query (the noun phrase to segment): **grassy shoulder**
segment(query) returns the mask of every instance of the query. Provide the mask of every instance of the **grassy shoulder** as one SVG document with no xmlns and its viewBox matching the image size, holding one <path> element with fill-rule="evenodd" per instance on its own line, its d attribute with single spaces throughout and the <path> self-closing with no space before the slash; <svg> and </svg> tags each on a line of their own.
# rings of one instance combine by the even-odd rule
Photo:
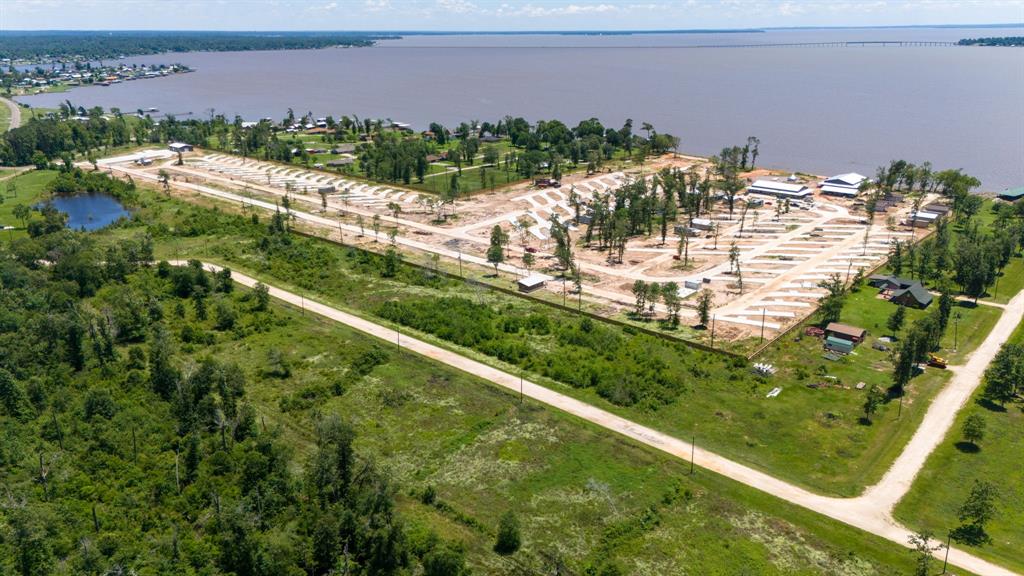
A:
<svg viewBox="0 0 1024 576">
<path fill-rule="evenodd" d="M 951 431 L 929 458 L 917 477 L 910 491 L 897 506 L 894 513 L 897 519 L 915 529 L 931 530 L 941 538 L 958 526 L 957 511 L 967 497 L 975 479 L 983 479 L 995 484 L 998 492 L 998 513 L 986 528 L 993 540 L 991 544 L 967 548 L 971 553 L 1019 572 L 1024 572 L 1024 557 L 1019 553 L 1024 547 L 1024 468 L 1021 459 L 1021 448 L 1024 444 L 1024 406 L 1019 402 L 1007 405 L 1004 410 L 981 401 L 980 394 L 976 395 L 959 416 Z M 985 421 L 985 436 L 978 451 L 963 440 L 961 429 L 966 418 L 974 414 L 980 415 Z M 1016 334 L 1017 341 L 1024 341 L 1024 323 Z"/>
<path fill-rule="evenodd" d="M 886 387 L 889 383 L 888 356 L 863 344 L 854 355 L 836 364 L 821 358 L 821 342 L 809 337 L 793 343 L 788 337 L 769 353 L 782 372 L 773 379 L 755 378 L 744 366 L 711 354 L 699 361 L 695 351 L 650 340 L 643 346 L 654 346 L 647 355 L 668 353 L 669 362 L 680 361 L 686 388 L 670 403 L 656 407 L 616 405 L 590 388 L 577 388 L 543 375 L 538 366 L 530 370 L 530 377 L 558 390 L 669 433 L 685 438 L 696 432 L 699 444 L 826 494 L 851 495 L 878 478 L 904 444 L 947 375 L 937 370 L 916 378 L 901 409 L 896 401 L 883 405 L 869 426 L 860 422 L 865 392 L 853 387 L 859 381 Z M 366 261 L 359 250 L 298 238 L 296 242 L 315 246 L 314 252 L 285 259 L 262 251 L 242 219 L 195 207 L 152 194 L 141 216 L 160 239 L 164 257 L 202 257 L 266 279 L 384 324 L 375 311 L 386 301 L 412 302 L 449 297 L 481 303 L 508 316 L 545 315 L 555 325 L 577 325 L 579 317 L 537 303 L 454 281 L 434 282 L 419 281 L 420 271 L 395 279 L 382 278 L 372 261 Z M 860 323 L 876 331 L 874 317 L 885 318 L 892 304 L 873 298 L 874 289 L 866 288 L 853 296 L 843 320 Z M 523 369 L 469 347 L 458 345 L 425 332 L 404 328 L 423 338 L 482 361 L 513 371 Z M 538 351 L 557 344 L 551 337 L 528 337 Z M 978 307 L 979 326 L 999 310 Z M 830 381 L 825 375 L 836 376 L 839 386 L 812 388 L 806 385 Z M 779 397 L 768 399 L 764 395 L 778 384 L 785 389 Z M 960 329 L 966 332 L 973 313 L 961 320 Z M 696 373 L 689 373 L 694 363 L 700 366 Z M 975 344 L 961 344 L 961 351 Z"/>
<path fill-rule="evenodd" d="M 7 131 L 10 126 L 11 114 L 10 109 L 4 104 L 0 104 L 0 132 Z"/>
</svg>

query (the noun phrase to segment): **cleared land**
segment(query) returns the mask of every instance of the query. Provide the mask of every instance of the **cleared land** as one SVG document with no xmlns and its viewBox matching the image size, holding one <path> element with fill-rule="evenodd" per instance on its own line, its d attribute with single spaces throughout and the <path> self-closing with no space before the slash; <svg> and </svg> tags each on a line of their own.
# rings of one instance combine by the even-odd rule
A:
<svg viewBox="0 0 1024 576">
<path fill-rule="evenodd" d="M 607 253 L 579 242 L 584 226 L 569 225 L 577 244 L 576 258 L 583 277 L 581 298 L 606 316 L 627 317 L 635 302 L 631 290 L 635 280 L 679 283 L 684 299 L 696 292 L 685 285 L 710 288 L 715 294 L 716 343 L 750 351 L 763 332 L 768 337 L 808 316 L 823 290 L 816 285 L 835 273 L 846 279 L 862 269 L 869 271 L 884 261 L 894 240 L 909 241 L 919 238 L 924 232 L 892 225 L 906 210 L 906 206 L 869 221 L 855 214 L 856 207 L 848 201 L 818 196 L 801 208 L 784 209 L 768 198 L 763 206 L 739 210 L 731 215 L 721 201 L 710 216 L 718 232 L 707 231 L 688 241 L 688 267 L 676 259 L 678 238 L 672 230 L 663 245 L 658 237 L 637 237 L 628 242 L 621 262 Z M 485 258 L 491 228 L 497 224 L 512 238 L 500 270 L 514 276 L 529 272 L 521 259 L 528 251 L 536 254 L 536 270 L 552 281 L 565 277 L 556 266 L 550 234 L 551 216 L 567 222 L 575 216 L 574 193 L 584 208 L 599 194 L 606 195 L 625 183 L 650 176 L 660 168 L 707 170 L 705 160 L 667 155 L 638 170 L 566 177 L 561 188 L 537 189 L 524 183 L 459 201 L 447 208 L 428 194 L 394 186 L 374 185 L 333 174 L 225 155 L 199 153 L 189 154 L 184 167 L 165 160 L 145 168 L 132 167 L 129 157 L 101 161 L 105 167 L 133 176 L 154 179 L 158 170 L 168 170 L 176 180 L 238 197 L 280 203 L 287 195 L 294 210 L 323 211 L 323 215 L 306 221 L 329 229 L 364 230 L 375 217 L 386 231 L 393 227 L 403 250 L 442 256 L 451 264 L 458 258 L 481 267 L 482 274 L 490 268 Z M 707 343 L 711 332 L 692 330 L 685 325 L 697 323 L 692 301 L 683 308 L 684 327 L 675 331 L 682 337 Z M 564 298 L 565 283 L 557 280 L 546 285 L 546 298 Z M 743 287 L 728 254 L 733 244 L 738 251 Z M 655 313 L 663 316 L 667 308 L 659 303 Z M 438 221 L 443 211 L 451 216 Z"/>
</svg>

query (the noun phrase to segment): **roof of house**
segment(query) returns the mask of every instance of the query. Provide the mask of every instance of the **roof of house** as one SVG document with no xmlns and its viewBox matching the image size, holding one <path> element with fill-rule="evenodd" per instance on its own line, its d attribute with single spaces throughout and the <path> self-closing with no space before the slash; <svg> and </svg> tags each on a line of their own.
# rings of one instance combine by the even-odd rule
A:
<svg viewBox="0 0 1024 576">
<path fill-rule="evenodd" d="M 874 282 L 883 282 L 895 285 L 901 288 L 907 288 L 916 284 L 920 285 L 920 281 L 889 275 L 873 275 L 869 277 L 869 281 Z"/>
<path fill-rule="evenodd" d="M 927 291 L 921 284 L 916 282 L 908 286 L 900 289 L 894 292 L 893 293 L 890 299 L 900 299 L 904 297 L 904 295 L 908 294 L 915 300 L 922 305 L 927 306 L 932 302 L 933 298 L 932 294 Z"/>
<path fill-rule="evenodd" d="M 823 181 L 823 184 L 830 184 L 856 187 L 860 185 L 863 181 L 867 180 L 867 177 L 857 173 L 851 172 L 830 177 Z"/>
<path fill-rule="evenodd" d="M 1006 199 L 1016 200 L 1024 197 L 1024 186 L 1005 190 L 997 195 L 999 198 Z"/>
<path fill-rule="evenodd" d="M 865 335 L 866 330 L 862 328 L 847 325 L 836 322 L 831 322 L 826 327 L 826 332 L 849 336 L 856 338 L 861 338 Z"/>
<path fill-rule="evenodd" d="M 329 166 L 342 166 L 349 165 L 354 163 L 354 158 L 348 157 L 343 157 L 341 158 L 333 159 L 326 162 L 325 164 Z"/>
</svg>

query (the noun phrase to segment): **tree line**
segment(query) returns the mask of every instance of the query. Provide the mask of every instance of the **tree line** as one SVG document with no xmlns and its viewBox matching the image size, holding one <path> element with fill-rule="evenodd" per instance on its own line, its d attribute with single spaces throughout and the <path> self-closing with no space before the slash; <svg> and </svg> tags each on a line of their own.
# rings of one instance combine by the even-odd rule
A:
<svg viewBox="0 0 1024 576">
<path fill-rule="evenodd" d="M 0 58 L 35 61 L 101 60 L 130 55 L 156 54 L 172 52 L 278 50 L 316 49 L 337 46 L 370 46 L 377 40 L 396 36 L 353 32 L 233 32 L 211 31 L 106 31 L 102 32 L 78 31 L 5 31 L 0 32 Z"/>
</svg>

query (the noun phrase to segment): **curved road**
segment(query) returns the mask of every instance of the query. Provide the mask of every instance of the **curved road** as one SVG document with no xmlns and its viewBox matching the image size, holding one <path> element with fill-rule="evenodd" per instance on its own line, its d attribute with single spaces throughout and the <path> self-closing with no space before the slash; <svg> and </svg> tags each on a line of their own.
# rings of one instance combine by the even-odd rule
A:
<svg viewBox="0 0 1024 576">
<path fill-rule="evenodd" d="M 5 98 L 0 98 L 4 105 L 6 105 L 10 111 L 10 121 L 7 130 L 18 128 L 21 124 L 21 114 L 20 107 L 12 100 Z"/>
<path fill-rule="evenodd" d="M 895 521 L 891 515 L 892 508 L 906 493 L 928 456 L 943 439 L 953 424 L 957 413 L 980 383 L 983 371 L 1024 316 L 1024 292 L 1019 293 L 1007 305 L 1005 311 L 990 334 L 971 356 L 967 364 L 954 369 L 954 378 L 934 399 L 916 433 L 881 481 L 856 498 L 835 498 L 818 495 L 754 469 L 537 384 L 410 336 L 400 336 L 395 330 L 275 287 L 269 287 L 271 296 L 386 341 L 395 342 L 412 351 L 517 392 L 684 460 L 690 460 L 691 452 L 695 464 L 767 493 L 905 546 L 912 532 Z M 949 562 L 975 573 L 990 576 L 1013 576 L 1014 572 L 952 547 L 949 551 Z M 233 271 L 232 277 L 241 284 L 251 288 L 258 280 Z M 945 555 L 945 549 L 933 552 L 938 559 Z M 204 264 L 212 270 L 219 270 L 218 265 Z"/>
</svg>

